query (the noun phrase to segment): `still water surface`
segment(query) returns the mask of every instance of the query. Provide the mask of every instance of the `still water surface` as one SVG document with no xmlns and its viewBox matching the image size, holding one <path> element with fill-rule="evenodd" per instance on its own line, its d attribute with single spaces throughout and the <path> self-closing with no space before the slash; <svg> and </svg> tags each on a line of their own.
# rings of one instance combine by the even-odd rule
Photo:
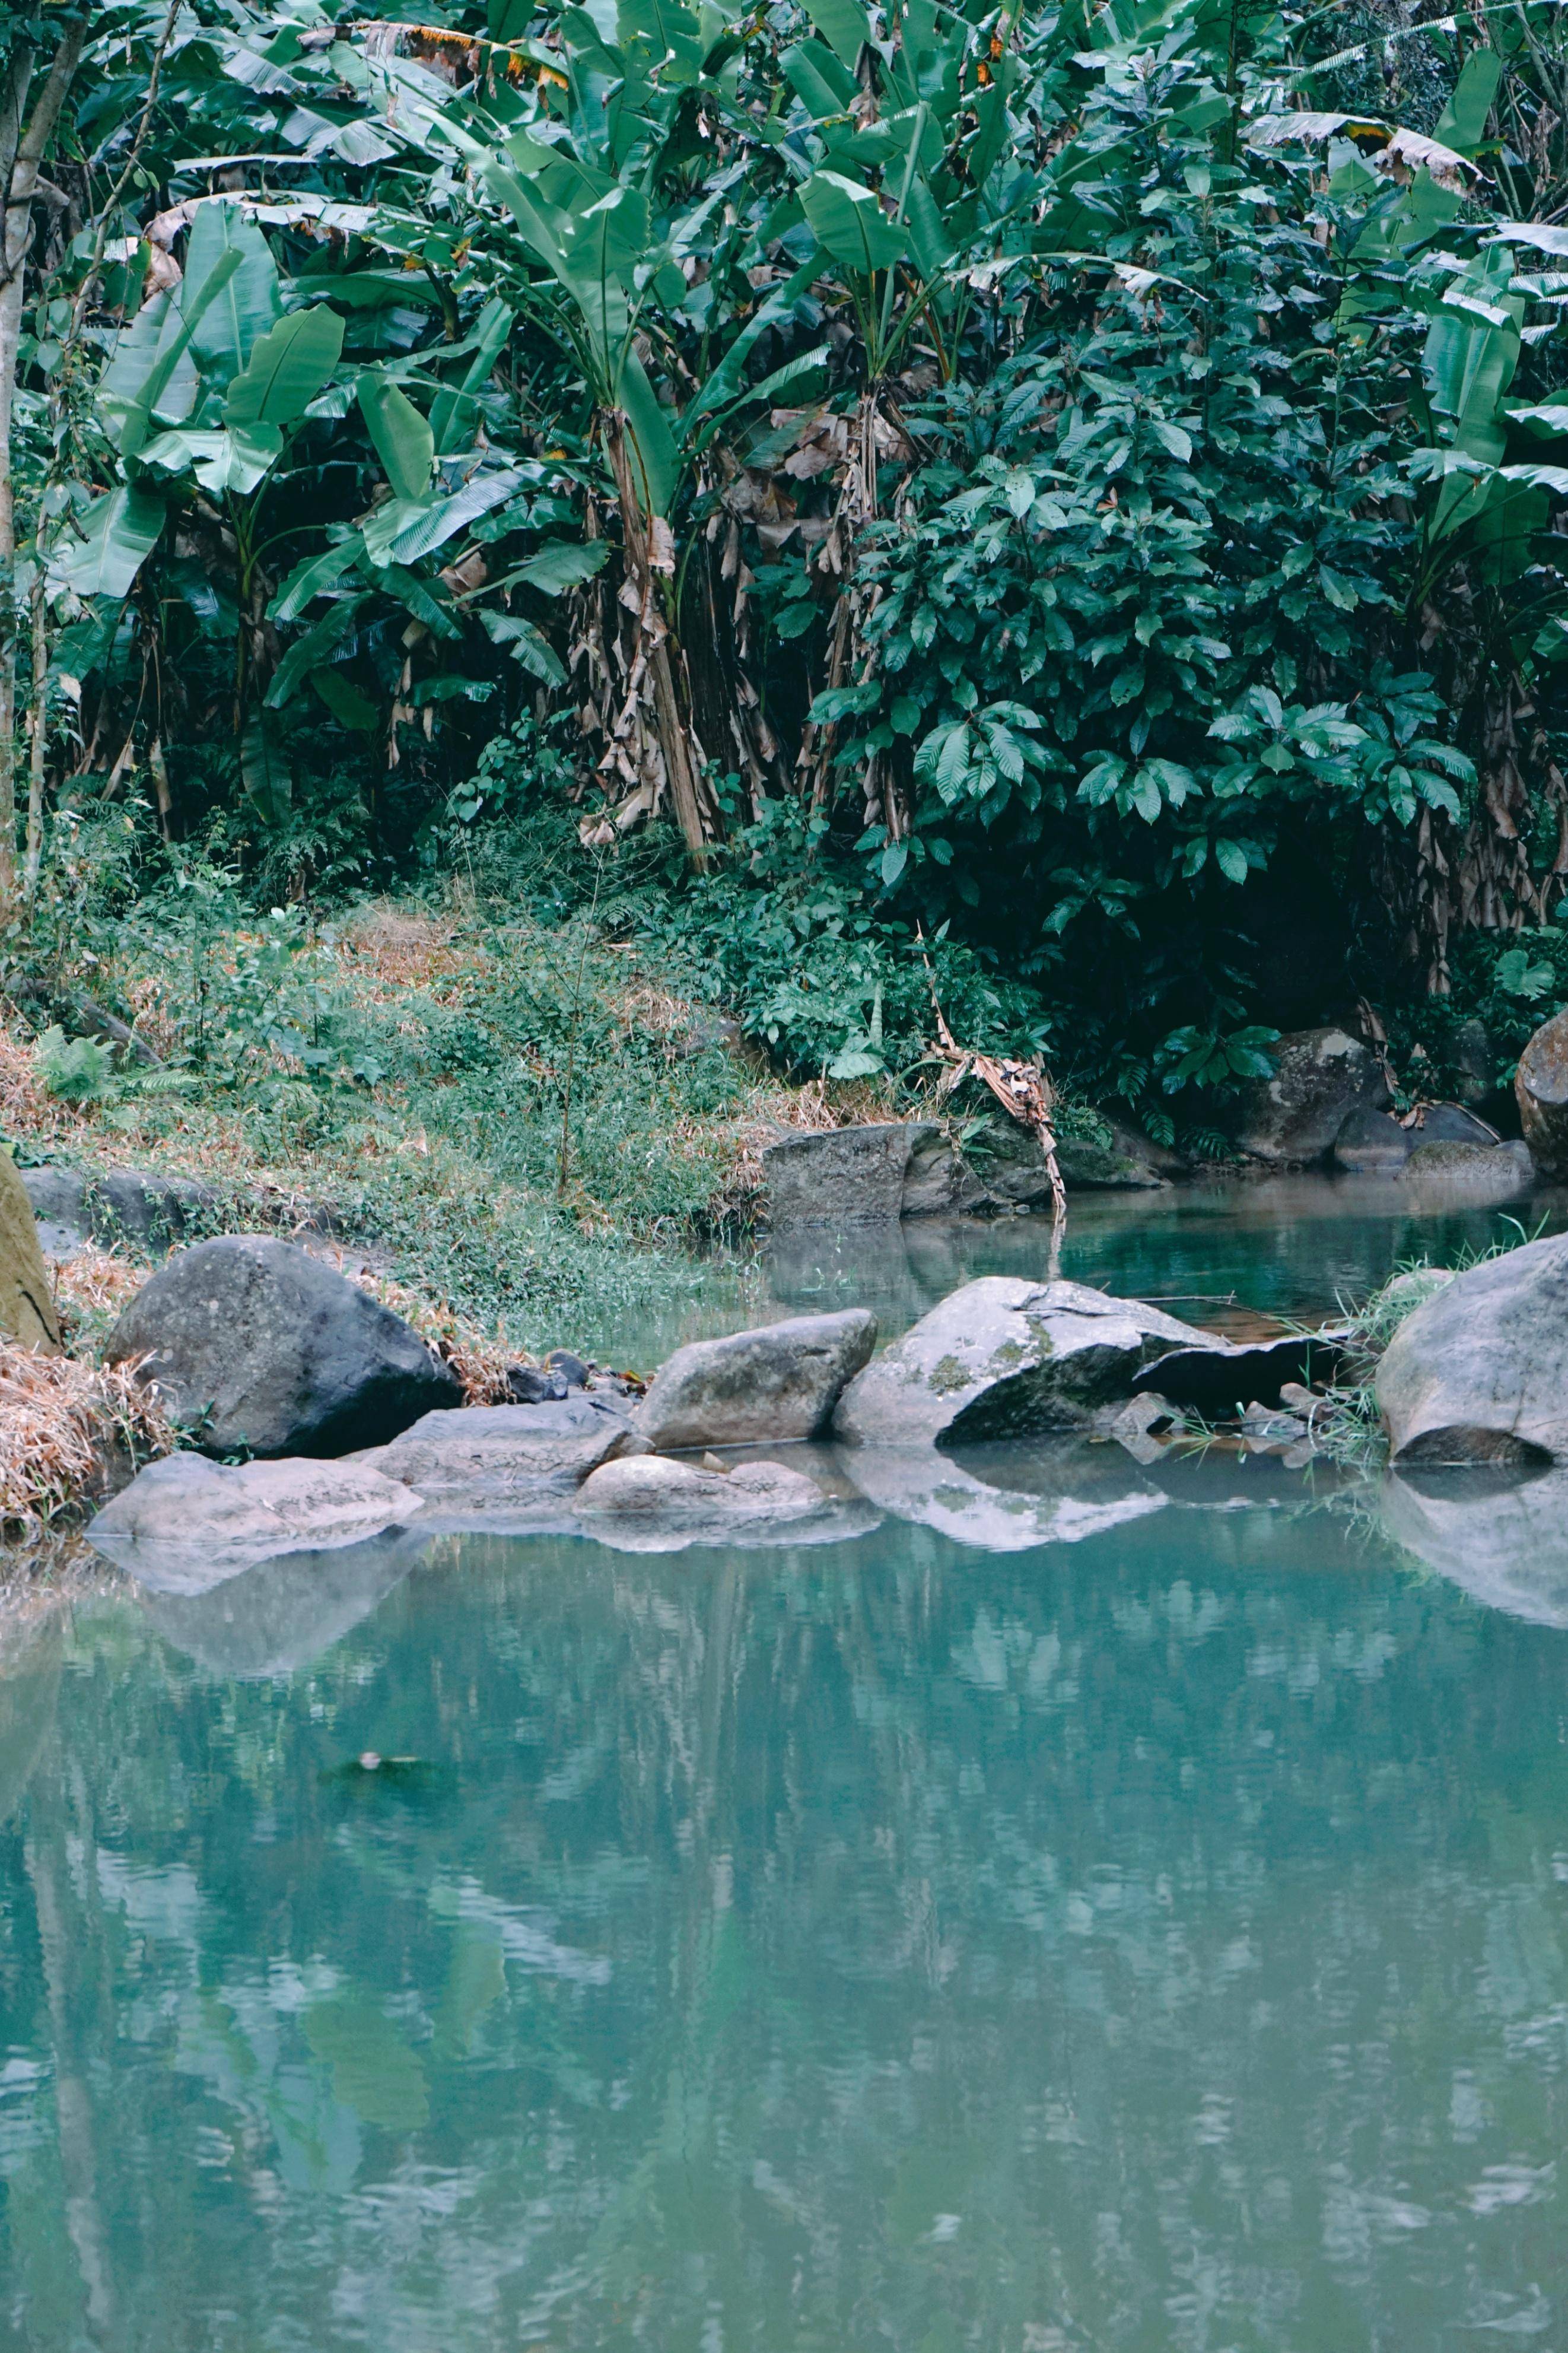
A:
<svg viewBox="0 0 1568 2353">
<path fill-rule="evenodd" d="M 196 1600 L 115 1591 L 0 1633 L 0 2348 L 6 2353 L 466 2353 L 647 2348 L 660 2353 L 1421 2353 L 1444 2345 L 1568 2347 L 1568 1615 L 1552 1575 L 1557 1513 L 1484 1493 L 1430 1499 L 1213 1461 L 1153 1481 L 1105 1461 L 1080 1540 L 997 1547 L 899 1516 L 831 1547 L 642 1556 L 558 1537 L 365 1548 L 308 1575 L 260 1571 Z M 977 1464 L 999 1493 L 1050 1492 L 1061 1466 L 1038 1448 Z M 1201 1264 L 1244 1296 L 1265 1257 L 1237 1227 Z M 1140 1288 L 1191 1289 L 1151 1247 Z M 417 1763 L 359 1772 L 363 1751 Z"/>
</svg>

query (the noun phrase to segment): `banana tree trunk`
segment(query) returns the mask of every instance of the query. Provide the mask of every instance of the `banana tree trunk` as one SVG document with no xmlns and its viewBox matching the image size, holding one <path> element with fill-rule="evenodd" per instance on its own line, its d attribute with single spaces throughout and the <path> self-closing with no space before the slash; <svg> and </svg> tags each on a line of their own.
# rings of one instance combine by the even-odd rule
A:
<svg viewBox="0 0 1568 2353">
<path fill-rule="evenodd" d="M 679 824 L 694 865 L 704 866 L 717 816 L 703 786 L 692 734 L 681 706 L 667 625 L 663 617 L 654 573 L 672 566 L 659 564 L 655 544 L 658 526 L 645 519 L 634 485 L 624 411 L 613 408 L 604 418 L 605 442 L 620 507 L 627 582 L 633 591 L 646 656 L 646 675 L 652 691 L 656 734 Z"/>
<path fill-rule="evenodd" d="M 15 498 L 11 438 L 26 257 L 38 172 L 79 60 L 86 35 L 85 19 L 77 19 L 63 29 L 46 81 L 29 117 L 26 112 L 35 61 L 32 48 L 19 44 L 0 69 L 0 916 L 9 913 L 16 899 L 16 666 L 19 633 L 16 606 Z"/>
</svg>

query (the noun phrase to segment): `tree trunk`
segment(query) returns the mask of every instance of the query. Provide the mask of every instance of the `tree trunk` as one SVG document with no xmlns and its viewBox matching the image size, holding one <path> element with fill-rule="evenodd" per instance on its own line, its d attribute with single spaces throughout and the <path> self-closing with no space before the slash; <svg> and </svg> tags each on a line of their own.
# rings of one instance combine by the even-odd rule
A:
<svg viewBox="0 0 1568 2353">
<path fill-rule="evenodd" d="M 619 409 L 609 411 L 605 421 L 605 446 L 616 484 L 621 516 L 627 579 L 636 597 L 638 621 L 647 645 L 647 673 L 652 683 L 657 738 L 670 788 L 676 817 L 694 865 L 705 865 L 713 812 L 708 804 L 678 691 L 667 626 L 659 611 L 654 578 L 656 553 L 635 491 L 626 445 L 625 415 Z"/>
<path fill-rule="evenodd" d="M 42 160 L 57 124 L 85 42 L 86 22 L 79 17 L 63 29 L 47 79 L 29 117 L 24 119 L 32 78 L 34 52 L 21 46 L 12 53 L 0 85 L 0 916 L 9 913 L 16 901 L 16 683 L 19 631 L 16 593 L 16 540 L 11 435 L 23 302 L 26 259 L 30 237 L 32 203 Z"/>
</svg>

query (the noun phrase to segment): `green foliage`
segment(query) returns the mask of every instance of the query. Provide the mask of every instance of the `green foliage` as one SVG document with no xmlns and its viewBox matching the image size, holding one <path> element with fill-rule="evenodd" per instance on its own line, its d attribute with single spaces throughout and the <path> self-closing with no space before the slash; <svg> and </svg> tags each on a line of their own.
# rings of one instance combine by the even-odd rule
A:
<svg viewBox="0 0 1568 2353">
<path fill-rule="evenodd" d="M 113 1050 L 89 1037 L 68 1038 L 60 1024 L 52 1024 L 38 1037 L 34 1049 L 34 1061 L 47 1092 L 57 1100 L 73 1103 L 98 1103 L 108 1100 L 113 1090 Z"/>
</svg>

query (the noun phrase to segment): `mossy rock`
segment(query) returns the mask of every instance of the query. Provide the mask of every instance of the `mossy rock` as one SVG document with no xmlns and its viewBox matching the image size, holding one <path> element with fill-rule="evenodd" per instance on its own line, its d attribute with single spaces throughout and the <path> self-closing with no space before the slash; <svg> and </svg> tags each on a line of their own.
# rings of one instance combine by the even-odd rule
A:
<svg viewBox="0 0 1568 2353">
<path fill-rule="evenodd" d="M 62 1353 L 58 1321 L 29 1198 L 19 1171 L 7 1153 L 0 1150 L 0 1336 L 50 1356 Z"/>
</svg>

